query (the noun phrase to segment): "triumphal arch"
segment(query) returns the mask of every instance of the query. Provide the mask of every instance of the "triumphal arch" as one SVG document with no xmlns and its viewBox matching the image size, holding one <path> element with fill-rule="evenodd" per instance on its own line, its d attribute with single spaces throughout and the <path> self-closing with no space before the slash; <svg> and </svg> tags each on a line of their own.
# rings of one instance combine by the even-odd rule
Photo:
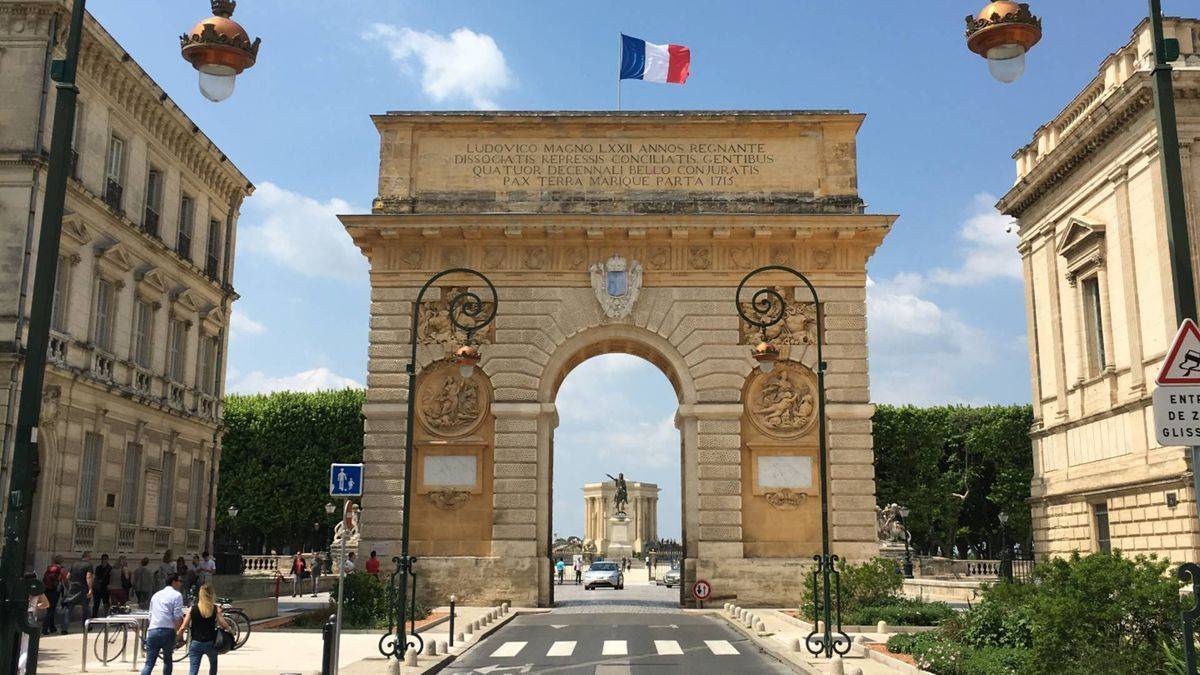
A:
<svg viewBox="0 0 1200 675">
<path fill-rule="evenodd" d="M 661 369 L 673 385 L 679 401 L 685 590 L 699 577 L 712 582 L 714 599 L 733 598 L 749 606 L 795 599 L 821 541 L 814 392 L 815 314 L 806 291 L 791 277 L 768 278 L 791 302 L 787 319 L 771 330 L 786 359 L 768 374 L 756 369 L 750 350 L 762 337 L 736 312 L 735 287 L 748 270 L 779 263 L 805 272 L 818 288 L 825 316 L 828 406 L 830 519 L 833 552 L 851 560 L 877 555 L 865 306 L 866 263 L 895 218 L 868 214 L 856 188 L 856 135 L 864 116 L 840 111 L 714 112 L 397 112 L 373 117 L 381 137 L 378 195 L 370 214 L 344 216 L 342 222 L 370 262 L 372 291 L 361 550 L 398 555 L 404 512 L 405 433 L 415 434 L 410 539 L 423 598 L 440 604 L 453 592 L 463 603 L 541 605 L 551 602 L 551 488 L 557 389 L 572 368 L 598 353 L 623 352 L 641 356 Z M 471 267 L 492 279 L 499 295 L 495 321 L 475 337 L 482 363 L 466 381 L 448 358 L 465 338 L 447 320 L 449 298 L 471 280 L 450 276 L 429 292 L 418 310 L 418 390 L 409 396 L 406 376 L 413 301 L 431 275 L 455 267 Z M 414 429 L 405 428 L 408 401 L 416 405 Z"/>
</svg>

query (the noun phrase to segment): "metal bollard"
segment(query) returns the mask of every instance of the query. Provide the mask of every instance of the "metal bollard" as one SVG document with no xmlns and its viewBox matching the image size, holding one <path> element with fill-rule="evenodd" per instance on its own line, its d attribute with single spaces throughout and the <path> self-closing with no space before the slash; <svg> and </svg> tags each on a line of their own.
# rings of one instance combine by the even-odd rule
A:
<svg viewBox="0 0 1200 675">
<path fill-rule="evenodd" d="M 455 630 L 456 608 L 456 595 L 450 595 L 449 616 L 449 646 L 453 647 L 455 643 Z"/>
<path fill-rule="evenodd" d="M 332 675 L 334 668 L 333 660 L 334 656 L 334 637 L 336 622 L 336 615 L 331 614 L 329 618 L 322 628 L 323 649 L 321 665 L 321 671 L 322 675 Z"/>
</svg>

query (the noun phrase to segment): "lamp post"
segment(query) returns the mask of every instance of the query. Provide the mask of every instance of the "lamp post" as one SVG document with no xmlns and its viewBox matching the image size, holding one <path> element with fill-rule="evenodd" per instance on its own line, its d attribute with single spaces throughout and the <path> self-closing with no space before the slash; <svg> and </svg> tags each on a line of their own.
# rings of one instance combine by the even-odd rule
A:
<svg viewBox="0 0 1200 675">
<path fill-rule="evenodd" d="M 907 518 L 910 512 L 909 506 L 901 506 L 899 509 L 900 522 L 904 530 L 905 556 L 903 566 L 903 574 L 905 578 L 910 579 L 914 578 L 913 569 L 913 564 L 910 549 L 911 534 L 907 525 Z"/>
<path fill-rule="evenodd" d="M 746 305 L 753 309 L 753 315 L 747 312 L 741 300 L 744 289 L 753 277 L 775 273 L 790 275 L 798 279 L 807 287 L 815 307 L 816 337 L 816 359 L 819 466 L 822 548 L 821 554 L 813 557 L 817 564 L 813 572 L 814 610 L 819 597 L 822 601 L 823 631 L 814 630 L 805 638 L 805 647 L 813 654 L 831 657 L 835 654 L 844 655 L 851 649 L 850 637 L 842 630 L 840 611 L 840 580 L 836 565 L 839 557 L 830 553 L 827 439 L 825 376 L 826 365 L 823 359 L 824 326 L 823 311 L 816 288 L 805 275 L 794 269 L 780 265 L 770 265 L 751 271 L 740 282 L 735 293 L 735 306 L 740 317 L 749 324 L 761 330 L 761 341 L 752 349 L 752 356 L 763 374 L 772 372 L 781 355 L 779 348 L 768 340 L 768 329 L 782 322 L 787 314 L 788 301 L 775 287 L 765 286 L 755 291 Z M 832 606 L 836 600 L 837 606 L 836 615 Z M 818 591 L 818 576 L 822 582 Z"/>
<path fill-rule="evenodd" d="M 1001 511 L 998 515 L 998 519 L 1001 524 L 1001 537 L 1000 556 L 999 577 L 1006 581 L 1013 581 L 1012 559 L 1010 550 L 1007 539 L 1007 523 L 1009 520 L 1009 516 L 1005 511 Z"/>
<path fill-rule="evenodd" d="M 490 294 L 490 305 L 468 288 L 454 296 L 447 304 L 447 317 L 454 330 L 462 330 L 465 335 L 463 342 L 449 358 L 450 363 L 458 366 L 460 377 L 470 378 L 482 357 L 473 343 L 475 334 L 489 325 L 495 317 L 498 301 L 495 285 L 484 274 L 469 268 L 453 268 L 437 273 L 424 283 L 413 304 L 410 328 L 410 359 L 406 367 L 408 378 L 407 415 L 403 491 L 404 514 L 401 529 L 401 555 L 397 558 L 399 591 L 396 604 L 397 634 L 390 652 L 401 662 L 410 646 L 406 630 L 406 617 L 408 593 L 408 578 L 416 561 L 410 554 L 410 539 L 415 415 L 414 402 L 417 380 L 417 354 L 422 300 L 429 288 L 440 279 L 452 275 L 474 277 L 485 284 Z"/>
</svg>

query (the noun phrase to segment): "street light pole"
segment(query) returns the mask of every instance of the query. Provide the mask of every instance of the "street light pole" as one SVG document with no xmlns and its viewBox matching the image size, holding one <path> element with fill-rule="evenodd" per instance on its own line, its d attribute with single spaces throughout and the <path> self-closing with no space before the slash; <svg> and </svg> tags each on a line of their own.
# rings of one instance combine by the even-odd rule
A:
<svg viewBox="0 0 1200 675">
<path fill-rule="evenodd" d="M 392 652 L 401 662 L 410 646 L 405 626 L 408 594 L 408 578 L 415 560 L 410 555 L 410 528 L 412 512 L 412 485 L 414 453 L 415 402 L 417 377 L 417 355 L 421 304 L 428 289 L 441 278 L 455 274 L 473 276 L 482 281 L 490 291 L 491 299 L 490 307 L 475 293 L 468 289 L 459 293 L 447 303 L 447 318 L 453 327 L 464 332 L 466 336 L 463 345 L 457 349 L 450 360 L 459 366 L 461 376 L 465 379 L 471 377 L 471 371 L 480 359 L 478 351 L 472 344 L 475 333 L 485 328 L 495 317 L 498 301 L 495 287 L 484 274 L 469 268 L 452 268 L 436 274 L 422 286 L 413 304 L 410 327 L 410 359 L 406 367 L 408 377 L 405 458 L 403 488 L 403 516 L 401 532 L 401 554 L 398 559 L 399 573 L 399 591 L 396 605 L 397 619 L 397 633 Z"/>
<path fill-rule="evenodd" d="M 905 555 L 903 567 L 903 576 L 908 579 L 914 578 L 913 565 L 910 546 L 911 534 L 907 525 L 907 518 L 910 512 L 908 507 L 902 506 L 899 510 L 900 521 L 904 531 Z"/>
<path fill-rule="evenodd" d="M 817 564 L 814 573 L 814 604 L 818 594 L 822 600 L 823 631 L 815 628 L 805 639 L 806 648 L 814 655 L 823 654 L 827 657 L 847 654 L 852 645 L 849 636 L 842 630 L 840 612 L 840 580 L 836 565 L 839 557 L 830 553 L 827 428 L 825 378 L 826 364 L 823 358 L 824 327 L 822 306 L 816 288 L 805 275 L 789 267 L 771 264 L 751 271 L 740 282 L 735 293 L 735 306 L 740 317 L 749 324 L 760 329 L 763 340 L 753 349 L 753 356 L 762 372 L 770 373 L 780 356 L 780 350 L 768 340 L 767 329 L 780 323 L 786 317 L 788 301 L 775 287 L 764 287 L 754 292 L 748 304 L 753 310 L 753 315 L 747 312 L 741 301 L 743 289 L 752 278 L 761 274 L 784 273 L 799 279 L 808 289 L 815 307 L 816 335 L 816 359 L 819 468 L 822 539 L 822 553 L 813 558 Z M 823 582 L 819 593 L 816 587 L 818 574 Z M 832 606 L 835 599 L 839 608 L 835 616 Z M 837 626 L 835 641 L 834 618 Z M 836 594 L 833 586 L 837 582 Z"/>
</svg>

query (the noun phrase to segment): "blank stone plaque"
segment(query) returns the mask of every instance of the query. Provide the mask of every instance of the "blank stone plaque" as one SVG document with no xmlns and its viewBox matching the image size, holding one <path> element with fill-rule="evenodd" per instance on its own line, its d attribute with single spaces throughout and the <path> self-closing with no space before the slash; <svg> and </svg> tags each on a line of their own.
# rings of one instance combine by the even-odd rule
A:
<svg viewBox="0 0 1200 675">
<path fill-rule="evenodd" d="M 812 487 L 812 466 L 813 462 L 811 457 L 778 456 L 759 456 L 757 460 L 758 475 L 757 479 L 759 488 L 780 488 L 799 489 Z"/>
<path fill-rule="evenodd" d="M 436 486 L 440 487 L 451 486 L 475 486 L 477 481 L 477 458 L 473 455 L 431 455 L 424 458 L 423 482 L 427 486 Z"/>
</svg>

